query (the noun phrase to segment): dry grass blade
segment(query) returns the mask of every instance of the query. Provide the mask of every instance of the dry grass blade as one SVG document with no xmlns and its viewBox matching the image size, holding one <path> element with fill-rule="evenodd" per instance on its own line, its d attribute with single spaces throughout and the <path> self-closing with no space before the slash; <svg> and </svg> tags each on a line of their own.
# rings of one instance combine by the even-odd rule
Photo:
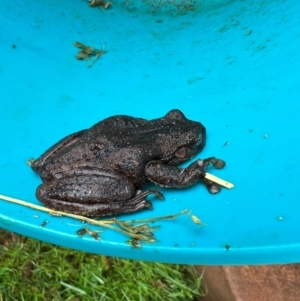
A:
<svg viewBox="0 0 300 301">
<path fill-rule="evenodd" d="M 182 215 L 186 214 L 191 215 L 191 211 L 185 210 L 177 214 L 173 214 L 165 216 L 149 218 L 147 219 L 141 219 L 126 221 L 122 221 L 115 218 L 103 220 L 97 220 L 93 219 L 83 216 L 73 214 L 60 211 L 55 211 L 42 206 L 36 205 L 25 201 L 10 197 L 2 195 L 0 195 L 0 199 L 17 204 L 41 211 L 46 212 L 53 216 L 64 216 L 83 221 L 88 223 L 92 225 L 100 226 L 106 228 L 119 232 L 125 235 L 130 237 L 134 242 L 139 241 L 144 241 L 150 243 L 156 242 L 153 232 L 159 229 L 159 226 L 151 227 L 146 223 L 152 223 L 157 221 L 166 220 L 172 220 Z M 91 235 L 98 240 L 102 239 L 99 236 L 94 234 L 95 235 Z M 90 234 L 95 231 L 86 230 L 85 233 Z"/>
<path fill-rule="evenodd" d="M 214 182 L 229 189 L 230 189 L 234 187 L 234 184 L 231 183 L 220 178 L 209 173 L 205 173 L 205 178 L 212 181 L 213 182 Z"/>
</svg>

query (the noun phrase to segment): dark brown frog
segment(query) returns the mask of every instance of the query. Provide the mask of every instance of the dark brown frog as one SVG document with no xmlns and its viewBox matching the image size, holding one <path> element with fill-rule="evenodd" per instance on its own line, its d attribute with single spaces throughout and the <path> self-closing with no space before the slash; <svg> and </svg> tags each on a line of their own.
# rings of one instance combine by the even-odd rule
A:
<svg viewBox="0 0 300 301">
<path fill-rule="evenodd" d="M 160 119 L 148 120 L 126 116 L 114 116 L 99 122 L 89 129 L 80 131 L 70 135 L 58 142 L 48 150 L 39 158 L 33 162 L 32 167 L 42 178 L 43 184 L 38 187 L 36 194 L 37 198 L 51 209 L 88 216 L 105 216 L 138 211 L 147 208 L 152 208 L 152 204 L 146 200 L 147 195 L 154 194 L 162 200 L 164 196 L 156 189 L 140 191 L 145 185 L 151 182 L 163 187 L 169 187 L 184 188 L 192 185 L 200 180 L 204 182 L 211 193 L 219 192 L 220 186 L 204 178 L 206 166 L 211 163 L 217 168 L 224 168 L 225 162 L 213 157 L 203 160 L 198 160 L 184 169 L 175 166 L 188 160 L 201 151 L 205 145 L 206 135 L 205 127 L 201 123 L 189 120 L 178 110 L 173 110 Z"/>
</svg>

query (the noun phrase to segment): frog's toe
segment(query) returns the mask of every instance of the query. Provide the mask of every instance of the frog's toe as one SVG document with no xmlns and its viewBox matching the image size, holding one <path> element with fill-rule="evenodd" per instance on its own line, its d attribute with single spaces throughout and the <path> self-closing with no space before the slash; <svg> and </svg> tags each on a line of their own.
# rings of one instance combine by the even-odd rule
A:
<svg viewBox="0 0 300 301">
<path fill-rule="evenodd" d="M 141 202 L 142 206 L 141 209 L 148 209 L 152 210 L 153 208 L 153 206 L 151 202 L 145 200 L 144 202 Z"/>
<path fill-rule="evenodd" d="M 146 190 L 144 191 L 138 190 L 136 193 L 135 198 L 144 199 L 149 195 L 154 194 L 159 198 L 157 199 L 164 200 L 164 196 L 159 190 L 155 189 L 148 189 L 150 190 Z"/>
<path fill-rule="evenodd" d="M 221 188 L 222 187 L 218 184 L 207 179 L 204 179 L 204 183 L 206 186 L 208 190 L 211 194 L 215 194 L 219 192 L 220 192 Z"/>
<path fill-rule="evenodd" d="M 135 198 L 133 199 L 126 202 L 128 203 L 123 203 L 122 208 L 123 213 L 127 213 L 139 211 L 144 209 L 148 209 L 152 210 L 153 208 L 153 207 L 152 203 L 144 199 L 140 200 L 136 200 Z"/>
<path fill-rule="evenodd" d="M 159 198 L 157 199 L 164 200 L 165 199 L 163 194 L 158 190 L 154 189 L 155 190 L 147 190 L 153 194 L 154 194 Z"/>
<path fill-rule="evenodd" d="M 217 159 L 212 163 L 214 167 L 214 168 L 219 169 L 221 169 L 225 167 L 226 163 L 224 160 L 220 159 L 215 158 Z"/>
<path fill-rule="evenodd" d="M 211 164 L 217 169 L 221 169 L 225 167 L 226 163 L 224 160 L 213 157 L 209 157 L 209 158 L 203 160 L 204 166 L 206 167 L 210 164 Z"/>
</svg>

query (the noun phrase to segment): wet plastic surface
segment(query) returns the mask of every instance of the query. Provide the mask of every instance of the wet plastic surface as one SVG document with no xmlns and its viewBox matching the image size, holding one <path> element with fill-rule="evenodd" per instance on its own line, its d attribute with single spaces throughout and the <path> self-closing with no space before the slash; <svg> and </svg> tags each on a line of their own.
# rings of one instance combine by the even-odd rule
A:
<svg viewBox="0 0 300 301">
<path fill-rule="evenodd" d="M 125 114 L 150 119 L 160 117 L 173 108 L 180 108 L 189 119 L 201 121 L 206 127 L 208 134 L 207 145 L 198 158 L 204 158 L 214 155 L 228 162 L 224 170 L 211 172 L 236 184 L 233 190 L 223 189 L 219 195 L 210 195 L 201 184 L 185 190 L 164 190 L 165 202 L 153 200 L 154 210 L 125 216 L 124 219 L 159 216 L 179 212 L 187 207 L 207 225 L 200 227 L 193 224 L 187 215 L 174 221 L 160 222 L 161 228 L 155 233 L 158 243 L 144 244 L 141 249 L 133 249 L 126 244 L 127 237 L 108 230 L 102 233 L 101 243 L 90 237 L 79 238 L 75 233 L 83 224 L 68 218 L 56 217 L 0 200 L 0 227 L 8 230 L 67 247 L 106 255 L 154 261 L 195 264 L 259 264 L 300 262 L 300 219 L 300 193 L 298 160 L 300 145 L 298 134 L 300 105 L 300 37 L 299 0 L 285 1 L 207 1 L 202 5 L 168 9 L 148 2 L 132 3 L 115 2 L 108 10 L 89 7 L 86 1 L 0 1 L 0 69 L 1 137 L 0 160 L 0 193 L 39 204 L 35 197 L 35 191 L 41 180 L 26 164 L 26 159 L 36 158 L 50 146 L 68 134 L 89 127 L 103 118 L 117 114 Z M 91 61 L 79 61 L 74 58 L 79 50 L 72 45 L 74 41 L 108 51 L 89 68 Z M 49 224 L 40 227 L 46 219 Z"/>
</svg>

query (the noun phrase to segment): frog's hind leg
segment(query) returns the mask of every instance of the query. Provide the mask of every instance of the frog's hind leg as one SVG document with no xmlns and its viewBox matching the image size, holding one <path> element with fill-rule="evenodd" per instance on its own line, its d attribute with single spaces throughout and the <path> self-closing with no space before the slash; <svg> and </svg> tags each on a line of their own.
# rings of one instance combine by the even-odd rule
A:
<svg viewBox="0 0 300 301">
<path fill-rule="evenodd" d="M 103 202 L 99 202 L 91 204 L 86 204 L 70 202 L 64 200 L 54 199 L 50 199 L 52 200 L 46 198 L 40 199 L 46 206 L 54 210 L 60 211 L 67 212 L 74 214 L 86 216 L 98 216 L 96 217 L 105 216 L 117 215 L 119 214 L 136 212 L 145 209 L 152 209 L 152 203 L 146 200 L 147 195 L 155 194 L 159 199 L 164 199 L 164 198 L 161 192 L 157 190 L 147 190 L 136 194 L 132 199 L 119 201 Z"/>
<path fill-rule="evenodd" d="M 152 209 L 152 204 L 145 199 L 149 194 L 154 194 L 159 198 L 163 198 L 162 194 L 156 190 L 148 190 L 138 193 L 132 183 L 124 176 L 110 172 L 103 171 L 86 167 L 79 168 L 74 172 L 65 173 L 63 178 L 55 179 L 51 181 L 46 181 L 37 188 L 36 195 L 38 199 L 51 209 L 86 216 L 107 216 L 138 211 L 144 209 Z"/>
</svg>

